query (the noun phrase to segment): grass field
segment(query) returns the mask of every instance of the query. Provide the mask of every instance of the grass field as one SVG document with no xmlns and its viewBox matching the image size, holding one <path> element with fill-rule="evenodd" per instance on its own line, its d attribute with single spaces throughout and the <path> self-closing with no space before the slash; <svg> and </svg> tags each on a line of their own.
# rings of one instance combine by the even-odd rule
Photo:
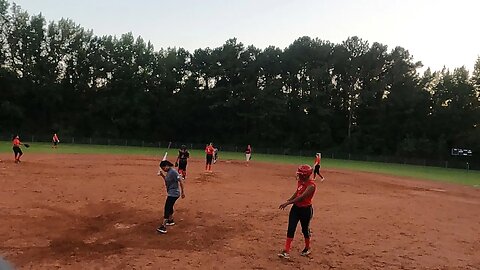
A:
<svg viewBox="0 0 480 270">
<path fill-rule="evenodd" d="M 448 182 L 466 185 L 480 186 L 480 171 L 453 169 L 398 164 L 370 162 L 332 159 L 322 158 L 322 168 L 331 168 L 378 173 L 429 180 Z M 162 157 L 166 149 L 162 148 L 119 146 L 87 145 L 67 144 L 61 144 L 58 149 L 53 150 L 50 144 L 44 143 L 35 143 L 29 148 L 24 151 L 28 156 L 28 153 L 49 153 L 78 154 L 114 154 L 137 155 L 146 155 Z M 253 154 L 253 160 L 257 161 L 274 163 L 300 164 L 305 163 L 309 164 L 313 162 L 313 157 L 304 157 L 260 154 Z M 228 159 L 237 160 L 244 160 L 244 154 L 232 152 L 219 152 L 219 158 L 224 160 Z M 11 152 L 11 142 L 0 142 L 0 153 L 7 153 Z M 204 154 L 203 150 L 191 150 L 191 156 L 198 158 L 202 158 Z M 176 154 L 176 149 L 170 149 L 170 160 Z"/>
</svg>

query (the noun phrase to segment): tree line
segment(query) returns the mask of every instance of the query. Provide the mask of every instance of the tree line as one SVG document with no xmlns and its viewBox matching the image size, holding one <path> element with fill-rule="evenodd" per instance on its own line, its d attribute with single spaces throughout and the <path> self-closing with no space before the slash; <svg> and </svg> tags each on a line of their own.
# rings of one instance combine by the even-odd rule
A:
<svg viewBox="0 0 480 270">
<path fill-rule="evenodd" d="M 465 147 L 480 153 L 480 57 L 471 73 L 464 67 L 434 71 L 428 69 L 421 75 L 418 71 L 422 64 L 414 61 L 408 50 L 398 46 L 392 49 L 378 42 L 371 43 L 358 37 L 351 37 L 338 44 L 317 38 L 301 37 L 284 49 L 272 46 L 263 49 L 244 45 L 233 37 L 217 48 L 201 48 L 190 52 L 182 48 L 155 49 L 151 42 L 127 33 L 120 36 L 98 36 L 69 19 L 47 22 L 41 14 L 32 15 L 5 0 L 0 1 L 0 133 L 14 133 L 49 134 L 55 132 L 68 136 L 102 137 L 169 141 L 210 142 L 271 147 L 282 147 L 430 158 L 445 158 L 452 147 Z"/>
</svg>

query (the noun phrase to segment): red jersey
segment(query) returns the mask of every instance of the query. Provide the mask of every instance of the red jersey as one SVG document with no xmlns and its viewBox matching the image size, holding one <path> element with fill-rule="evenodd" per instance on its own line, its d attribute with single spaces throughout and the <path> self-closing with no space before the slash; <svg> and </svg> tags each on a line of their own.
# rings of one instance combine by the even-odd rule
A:
<svg viewBox="0 0 480 270">
<path fill-rule="evenodd" d="M 251 148 L 249 147 L 247 147 L 245 151 L 246 154 L 251 154 Z"/>
<path fill-rule="evenodd" d="M 13 141 L 13 146 L 19 146 L 21 143 L 19 139 L 15 138 Z"/>
<path fill-rule="evenodd" d="M 316 156 L 314 165 L 317 166 L 315 165 L 320 165 L 320 162 L 321 160 L 319 156 Z"/>
<path fill-rule="evenodd" d="M 209 145 L 208 145 L 205 150 L 205 153 L 209 155 L 213 155 L 214 154 L 214 150 L 213 146 Z"/>
<path fill-rule="evenodd" d="M 314 192 L 309 196 L 305 198 L 301 201 L 295 203 L 296 206 L 301 207 L 306 207 L 311 205 L 312 204 L 312 200 L 316 190 L 316 185 L 314 181 L 310 179 L 311 180 L 309 180 L 305 182 L 301 181 L 298 181 L 298 185 L 296 194 L 296 198 L 297 198 L 303 194 L 307 188 L 307 187 L 312 186 L 315 188 Z"/>
<path fill-rule="evenodd" d="M 59 140 L 57 135 L 55 133 L 53 137 L 54 138 L 52 138 L 54 142 L 58 142 Z"/>
</svg>

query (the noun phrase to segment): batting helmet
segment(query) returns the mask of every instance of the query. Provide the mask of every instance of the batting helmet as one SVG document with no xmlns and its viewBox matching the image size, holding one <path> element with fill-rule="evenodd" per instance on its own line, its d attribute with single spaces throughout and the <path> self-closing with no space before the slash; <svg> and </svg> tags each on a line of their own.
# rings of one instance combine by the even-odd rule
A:
<svg viewBox="0 0 480 270">
<path fill-rule="evenodd" d="M 311 166 L 304 164 L 306 165 L 300 165 L 297 170 L 297 175 L 301 176 L 302 177 L 308 177 L 312 174 L 313 170 Z"/>
</svg>

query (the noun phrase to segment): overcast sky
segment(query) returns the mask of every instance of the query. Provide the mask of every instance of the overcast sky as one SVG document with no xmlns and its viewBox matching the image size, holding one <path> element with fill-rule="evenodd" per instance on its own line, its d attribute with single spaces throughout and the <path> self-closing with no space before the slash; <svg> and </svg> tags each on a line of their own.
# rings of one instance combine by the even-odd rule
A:
<svg viewBox="0 0 480 270">
<path fill-rule="evenodd" d="M 480 0 L 274 0 L 80 0 L 14 0 L 31 14 L 37 14 L 41 12 L 48 21 L 69 18 L 98 35 L 120 35 L 126 32 L 130 32 L 152 42 L 157 50 L 162 47 L 183 47 L 192 52 L 198 48 L 221 46 L 227 39 L 234 37 L 246 45 L 252 44 L 262 49 L 270 45 L 285 48 L 297 38 L 303 36 L 316 37 L 338 43 L 351 36 L 356 35 L 371 42 L 378 42 L 388 45 L 391 50 L 396 46 L 401 46 L 409 50 L 416 61 L 421 61 L 427 67 L 438 70 L 445 66 L 451 69 L 464 65 L 471 71 L 476 60 L 480 55 L 480 36 L 479 32 Z"/>
</svg>

